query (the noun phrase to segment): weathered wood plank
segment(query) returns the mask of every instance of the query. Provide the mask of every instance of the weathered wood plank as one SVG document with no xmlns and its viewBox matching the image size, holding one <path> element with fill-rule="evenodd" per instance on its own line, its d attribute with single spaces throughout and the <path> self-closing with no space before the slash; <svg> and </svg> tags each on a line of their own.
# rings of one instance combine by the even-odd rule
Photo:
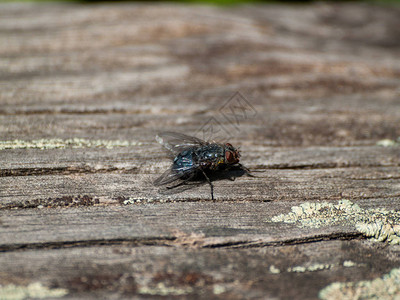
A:
<svg viewBox="0 0 400 300">
<path fill-rule="evenodd" d="M 54 249 L 50 251 L 29 250 L 22 252 L 3 253 L 0 257 L 2 268 L 0 279 L 3 283 L 16 283 L 23 286 L 31 281 L 30 274 L 35 274 L 37 280 L 50 287 L 65 288 L 68 292 L 66 299 L 84 298 L 93 299 L 100 296 L 112 299 L 132 299 L 133 295 L 141 297 L 156 297 L 165 296 L 172 298 L 253 299 L 277 297 L 283 299 L 316 299 L 319 292 L 333 281 L 350 281 L 371 280 L 389 272 L 393 266 L 400 263 L 394 251 L 382 250 L 372 250 L 370 246 L 358 241 L 341 242 L 337 241 L 278 247 L 243 249 L 197 249 L 173 247 L 133 247 L 123 245 L 62 249 Z"/>
<path fill-rule="evenodd" d="M 0 181 L 2 188 L 0 192 L 1 207 L 5 208 L 16 207 L 63 206 L 68 204 L 85 205 L 120 203 L 129 198 L 133 201 L 153 202 L 177 200 L 209 200 L 209 187 L 205 185 L 188 190 L 180 194 L 170 193 L 166 196 L 150 183 L 169 166 L 170 162 L 160 150 L 156 149 L 157 145 L 151 145 L 147 153 L 147 145 L 141 145 L 139 151 L 127 148 L 102 149 L 16 150 L 6 152 L 2 165 Z M 398 185 L 400 157 L 398 147 L 318 148 L 302 148 L 298 150 L 283 150 L 265 147 L 254 147 L 242 161 L 253 170 L 256 177 L 240 177 L 233 182 L 225 180 L 215 182 L 217 200 L 273 201 L 278 200 L 335 200 L 343 198 L 354 200 L 369 198 L 392 198 L 400 195 L 400 190 Z M 14 153 L 30 153 L 30 155 L 14 155 Z M 27 160 L 19 162 L 15 159 L 23 157 Z M 82 196 L 89 196 L 88 201 L 83 200 Z"/>
<path fill-rule="evenodd" d="M 0 214 L 0 220 L 1 250 L 6 251 L 37 244 L 52 244 L 60 246 L 65 242 L 88 243 L 90 246 L 90 241 L 130 241 L 134 243 L 155 243 L 185 245 L 185 237 L 193 240 L 193 245 L 208 247 L 232 243 L 247 246 L 253 242 L 260 245 L 268 245 L 302 243 L 318 240 L 318 237 L 338 239 L 349 235 L 349 239 L 360 237 L 356 232 L 355 224 L 347 217 L 342 220 L 338 219 L 329 226 L 318 225 L 310 228 L 306 228 L 285 224 L 278 220 L 273 221 L 273 217 L 290 212 L 295 202 L 287 202 L 279 201 L 267 203 L 257 202 L 221 202 L 191 202 L 100 207 L 21 210 L 3 210 Z M 374 212 L 367 209 L 374 209 L 379 199 L 369 200 L 357 201 L 361 208 L 353 212 L 353 217 L 360 212 L 373 217 Z M 391 208 L 396 199 L 388 200 L 380 203 L 378 208 Z M 326 209 L 316 212 L 315 219 L 319 218 L 321 213 L 326 213 Z M 343 212 L 350 213 L 353 209 L 351 205 Z M 384 222 L 388 222 L 381 213 L 378 217 Z"/>
<path fill-rule="evenodd" d="M 371 107 L 366 103 L 361 104 L 354 100 L 353 106 L 365 105 L 368 109 L 364 111 L 357 111 L 347 106 L 343 112 L 343 104 L 338 104 L 338 108 L 326 108 L 325 103 L 304 103 L 303 111 L 298 111 L 295 107 L 288 104 L 284 110 L 267 101 L 262 105 L 256 105 L 257 115 L 249 120 L 241 121 L 239 128 L 235 129 L 217 110 L 226 102 L 233 93 L 228 92 L 220 98 L 220 103 L 204 104 L 189 106 L 185 104 L 158 106 L 151 108 L 147 105 L 143 108 L 139 106 L 128 108 L 121 105 L 117 107 L 85 106 L 80 109 L 75 109 L 72 105 L 67 108 L 59 107 L 53 109 L 67 111 L 61 114 L 46 110 L 31 114 L 24 113 L 16 115 L 0 115 L 0 121 L 4 128 L 2 140 L 12 140 L 16 139 L 29 140 L 44 138 L 78 138 L 117 139 L 148 141 L 157 131 L 166 130 L 190 133 L 194 135 L 213 117 L 230 132 L 223 133 L 227 136 L 232 135 L 241 141 L 250 139 L 253 144 L 261 144 L 275 146 L 313 146 L 317 145 L 346 146 L 371 145 L 382 139 L 396 139 L 400 134 L 397 124 L 400 118 L 399 107 L 399 102 L 384 107 L 384 111 L 374 107 L 374 113 L 370 112 Z M 381 107 L 375 99 L 370 101 Z M 165 128 L 160 128 L 159 123 L 165 124 Z M 121 113 L 116 113 L 112 111 L 120 109 Z M 154 113 L 144 112 L 153 109 Z M 336 98 L 330 101 L 336 102 Z"/>
<path fill-rule="evenodd" d="M 29 144 L 25 144 L 18 141 L 9 143 L 6 147 L 14 147 L 18 149 L 6 149 L 1 151 L 2 159 L 0 163 L 1 177 L 10 176 L 5 172 L 13 172 L 15 177 L 29 175 L 24 173 L 23 169 L 36 169 L 39 176 L 42 169 L 70 167 L 73 174 L 73 168 L 86 167 L 94 172 L 98 169 L 106 169 L 123 172 L 132 169 L 143 174 L 159 172 L 168 166 L 171 162 L 169 154 L 154 140 L 154 136 L 149 136 L 147 141 L 142 141 L 134 137 L 130 140 L 107 140 L 85 139 L 84 143 L 92 143 L 92 146 L 77 141 L 78 147 L 74 148 L 64 140 L 44 140 Z M 396 167 L 400 165 L 400 147 L 396 146 L 388 147 L 374 146 L 352 147 L 272 147 L 254 144 L 249 141 L 238 141 L 235 145 L 239 146 L 242 154 L 241 161 L 253 169 L 314 169 L 347 168 Z M 54 149 L 40 150 L 46 146 L 53 147 L 62 147 L 66 149 Z M 108 142 L 113 149 L 106 148 Z M 41 173 L 46 174 L 46 170 Z"/>
<path fill-rule="evenodd" d="M 338 227 L 333 226 L 325 229 L 303 230 L 296 227 L 284 225 L 280 226 L 275 223 L 268 222 L 272 217 L 286 211 L 290 211 L 290 206 L 281 202 L 267 203 L 256 203 L 244 202 L 240 203 L 212 202 L 192 203 L 183 202 L 174 204 L 113 206 L 109 207 L 90 207 L 82 209 L 76 208 L 62 209 L 20 210 L 2 211 L 0 217 L 2 224 L 0 231 L 1 239 L 1 247 L 13 247 L 13 245 L 59 242 L 101 240 L 132 240 L 145 241 L 152 238 L 161 238 L 163 244 L 168 244 L 168 240 L 180 235 L 198 234 L 199 244 L 205 238 L 212 238 L 208 243 L 205 239 L 204 244 L 210 244 L 227 243 L 230 239 L 234 241 L 236 236 L 244 243 L 255 239 L 267 243 L 277 242 L 294 239 L 302 239 L 308 236 L 327 235 L 331 233 L 346 233 L 346 227 L 338 232 Z M 347 226 L 347 232 L 355 232 L 354 228 Z M 186 215 L 180 216 L 183 210 Z M 228 241 L 223 241 L 225 236 Z"/>
<path fill-rule="evenodd" d="M 67 289 L 69 299 L 84 298 L 132 299 L 165 296 L 169 298 L 249 298 L 314 299 L 330 283 L 376 279 L 399 267 L 399 214 L 399 199 L 400 149 L 397 140 L 400 136 L 400 65 L 400 8 L 351 3 L 347 4 L 314 4 L 294 7 L 277 5 L 222 8 L 177 5 L 107 4 L 88 6 L 73 4 L 0 4 L 0 156 L 0 295 L 7 288 L 27 290 L 35 280 L 45 287 Z M 225 127 L 230 142 L 241 147 L 243 163 L 255 172 L 256 178 L 242 176 L 234 181 L 215 180 L 216 201 L 211 202 L 207 185 L 170 195 L 159 194 L 150 182 L 171 163 L 153 138 L 158 131 L 169 130 L 194 134 L 210 119 Z M 236 125 L 224 117 L 222 107 L 237 90 L 248 100 L 253 110 Z M 381 297 L 400 290 L 389 275 L 371 291 Z M 54 146 L 54 138 L 69 144 L 63 149 L 39 149 Z M 39 139 L 47 139 L 25 149 L 17 148 Z M 389 139 L 389 147 L 376 146 L 381 139 Z M 340 291 L 334 291 L 334 296 L 342 299 Z M 12 146 L 4 149 L 4 140 Z M 350 290 L 354 294 L 361 295 L 359 290 Z"/>
<path fill-rule="evenodd" d="M 70 175 L 51 175 L 20 177 L 5 177 L 1 178 L 2 189 L 0 193 L 2 208 L 48 206 L 52 207 L 73 205 L 118 204 L 126 200 L 146 202 L 157 202 L 190 200 L 195 201 L 210 200 L 210 188 L 205 183 L 201 186 L 191 188 L 181 193 L 174 193 L 174 190 L 165 195 L 151 184 L 157 175 L 115 174 L 111 173 L 101 174 L 84 174 L 74 173 Z M 268 174 L 257 179 L 251 178 L 239 178 L 234 182 L 226 180 L 214 182 L 216 199 L 232 201 L 237 200 L 257 201 L 326 200 L 338 200 L 343 198 L 353 200 L 373 198 L 388 198 L 399 197 L 400 193 L 398 182 L 399 168 L 388 168 L 374 169 L 357 168 L 353 169 L 317 170 L 268 170 Z M 372 176 L 382 176 L 387 178 L 368 179 L 368 173 Z M 85 195 L 89 197 L 88 201 L 84 200 Z"/>
<path fill-rule="evenodd" d="M 142 205 L 118 207 L 19 210 L 2 211 L 0 215 L 2 239 L 0 261 L 2 268 L 0 278 L 4 284 L 11 283 L 25 285 L 30 282 L 29 274 L 39 274 L 35 279 L 47 286 L 67 289 L 70 297 L 87 297 L 98 294 L 123 298 L 133 294 L 144 295 L 149 294 L 175 296 L 180 295 L 195 296 L 201 292 L 214 297 L 236 295 L 239 299 L 244 297 L 243 291 L 250 293 L 246 298 L 258 298 L 262 295 L 289 297 L 296 291 L 302 298 L 316 298 L 319 291 L 334 281 L 353 281 L 373 279 L 389 272 L 392 268 L 400 265 L 397 246 L 376 247 L 373 243 L 358 240 L 367 238 L 355 229 L 348 218 L 343 218 L 338 224 L 316 228 L 302 228 L 288 224 L 271 222 L 274 215 L 288 212 L 292 203 L 211 202 L 192 203 L 185 202 L 174 204 Z M 361 201 L 360 205 L 364 209 L 372 208 L 379 199 Z M 290 281 L 294 282 L 291 289 L 285 288 Z M 386 202 L 390 208 L 394 203 Z"/>
<path fill-rule="evenodd" d="M 81 140 L 77 141 L 77 148 L 68 144 L 68 140 L 44 140 L 29 144 L 25 144 L 18 141 L 9 143 L 6 147 L 14 147 L 18 149 L 7 149 L 0 151 L 3 159 L 0 163 L 1 176 L 8 176 L 5 171 L 9 170 L 15 172 L 14 176 L 24 176 L 23 170 L 19 173 L 19 169 L 43 169 L 51 167 L 57 168 L 86 166 L 95 169 L 109 168 L 118 171 L 133 169 L 138 169 L 137 172 L 144 174 L 162 170 L 170 163 L 169 154 L 154 140 L 154 136 L 148 136 L 147 140 L 143 141 L 132 135 L 131 140 L 106 139 L 108 140 L 86 139 L 82 141 L 93 145 L 83 144 Z M 396 146 L 388 147 L 374 146 L 352 147 L 271 147 L 252 143 L 251 141 L 238 141 L 233 137 L 232 142 L 237 141 L 236 145 L 240 147 L 244 164 L 255 169 L 317 169 L 367 167 L 396 167 L 400 165 L 400 147 Z M 41 148 L 48 147 L 62 147 L 66 149 L 53 149 L 41 150 Z M 112 149 L 106 149 L 108 141 Z"/>
</svg>

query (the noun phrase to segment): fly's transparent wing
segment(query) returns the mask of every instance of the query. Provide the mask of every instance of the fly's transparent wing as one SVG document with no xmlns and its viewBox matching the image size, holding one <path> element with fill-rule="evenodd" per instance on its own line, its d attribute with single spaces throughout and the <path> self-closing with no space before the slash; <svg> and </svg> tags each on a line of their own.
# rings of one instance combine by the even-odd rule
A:
<svg viewBox="0 0 400 300">
<path fill-rule="evenodd" d="M 181 180 L 188 180 L 193 177 L 194 173 L 195 175 L 196 169 L 194 168 L 179 168 L 173 169 L 175 168 L 171 168 L 166 171 L 152 183 L 156 186 L 159 186 L 168 184 Z"/>
<path fill-rule="evenodd" d="M 208 143 L 200 139 L 180 133 L 172 132 L 162 132 L 157 135 L 156 138 L 157 141 L 174 154 L 177 154 L 188 148 L 196 146 L 203 146 L 208 144 Z"/>
</svg>

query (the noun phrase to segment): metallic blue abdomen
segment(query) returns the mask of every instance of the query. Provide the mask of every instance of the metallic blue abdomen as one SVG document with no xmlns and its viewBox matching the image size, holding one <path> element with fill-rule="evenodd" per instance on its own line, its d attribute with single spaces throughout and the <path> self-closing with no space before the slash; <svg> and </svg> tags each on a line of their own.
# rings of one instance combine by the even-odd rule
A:
<svg viewBox="0 0 400 300">
<path fill-rule="evenodd" d="M 190 149 L 183 151 L 176 156 L 173 163 L 173 169 L 178 170 L 185 170 L 193 168 L 195 166 L 194 157 L 194 152 Z"/>
</svg>

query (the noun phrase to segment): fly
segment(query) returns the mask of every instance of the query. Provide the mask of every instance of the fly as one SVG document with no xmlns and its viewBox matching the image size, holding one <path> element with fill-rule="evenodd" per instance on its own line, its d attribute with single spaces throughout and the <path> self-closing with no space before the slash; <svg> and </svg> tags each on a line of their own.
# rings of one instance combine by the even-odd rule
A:
<svg viewBox="0 0 400 300">
<path fill-rule="evenodd" d="M 223 144 L 206 142 L 198 138 L 179 133 L 171 132 L 164 132 L 157 135 L 156 140 L 172 153 L 174 156 L 173 162 L 170 168 L 154 181 L 154 186 L 171 185 L 166 189 L 172 189 L 185 184 L 193 180 L 199 179 L 206 180 L 210 186 L 212 200 L 214 200 L 213 185 L 210 176 L 216 175 L 220 171 L 227 171 L 233 168 L 238 168 L 251 176 L 249 170 L 239 163 L 240 155 L 239 150 L 228 143 Z"/>
</svg>

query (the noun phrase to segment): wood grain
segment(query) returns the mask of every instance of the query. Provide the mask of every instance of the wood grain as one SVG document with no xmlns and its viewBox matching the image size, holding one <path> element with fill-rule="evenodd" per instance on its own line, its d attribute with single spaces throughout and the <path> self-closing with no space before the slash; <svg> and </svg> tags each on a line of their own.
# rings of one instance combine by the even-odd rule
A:
<svg viewBox="0 0 400 300">
<path fill-rule="evenodd" d="M 36 281 L 49 288 L 67 289 L 66 299 L 198 298 L 223 299 L 317 299 L 322 289 L 334 282 L 355 282 L 379 278 L 400 266 L 399 246 L 388 241 L 378 242 L 359 229 L 351 218 L 312 227 L 295 223 L 273 222 L 273 218 L 307 203 L 326 203 L 334 205 L 345 198 L 358 207 L 363 215 L 396 229 L 400 220 L 387 217 L 388 211 L 398 211 L 400 192 L 400 31 L 400 7 L 357 3 L 286 5 L 254 5 L 223 7 L 171 4 L 49 4 L 9 3 L 0 5 L 0 289 L 14 284 L 23 288 Z M 168 130 L 198 135 L 209 123 L 219 130 L 218 140 L 226 138 L 241 150 L 241 162 L 252 170 L 255 177 L 239 176 L 234 180 L 214 180 L 216 201 L 210 201 L 209 185 L 205 184 L 177 193 L 161 193 L 151 182 L 170 166 L 171 159 L 154 138 L 158 132 Z M 234 107 L 237 91 L 244 97 L 247 110 L 236 119 L 226 113 Z"/>
</svg>

